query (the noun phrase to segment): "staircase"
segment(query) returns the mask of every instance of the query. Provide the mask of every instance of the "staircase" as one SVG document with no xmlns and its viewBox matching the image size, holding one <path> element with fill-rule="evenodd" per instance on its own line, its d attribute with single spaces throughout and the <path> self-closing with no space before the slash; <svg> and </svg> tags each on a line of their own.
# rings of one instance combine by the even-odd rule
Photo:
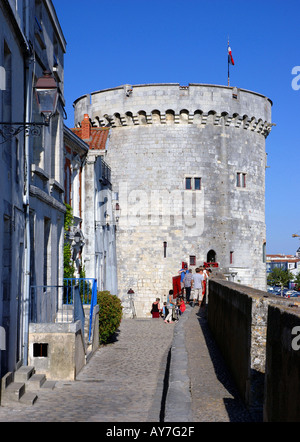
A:
<svg viewBox="0 0 300 442">
<path fill-rule="evenodd" d="M 54 389 L 55 381 L 47 381 L 45 375 L 41 374 L 36 374 L 34 367 L 21 366 L 15 373 L 9 372 L 1 379 L 1 406 L 10 406 L 16 403 L 27 405 L 33 405 L 38 397 L 36 393 L 39 389 L 44 388 Z"/>
</svg>

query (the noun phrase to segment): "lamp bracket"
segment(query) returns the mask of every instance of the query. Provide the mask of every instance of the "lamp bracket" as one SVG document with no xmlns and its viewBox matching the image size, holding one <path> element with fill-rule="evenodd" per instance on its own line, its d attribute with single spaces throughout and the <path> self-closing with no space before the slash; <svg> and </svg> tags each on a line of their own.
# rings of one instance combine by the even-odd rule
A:
<svg viewBox="0 0 300 442">
<path fill-rule="evenodd" d="M 42 127 L 49 126 L 49 122 L 47 119 L 45 122 L 35 123 L 20 122 L 8 123 L 4 122 L 0 122 L 0 134 L 4 141 L 0 143 L 3 144 L 19 134 L 24 131 L 26 135 L 36 137 L 40 136 L 41 134 Z"/>
</svg>

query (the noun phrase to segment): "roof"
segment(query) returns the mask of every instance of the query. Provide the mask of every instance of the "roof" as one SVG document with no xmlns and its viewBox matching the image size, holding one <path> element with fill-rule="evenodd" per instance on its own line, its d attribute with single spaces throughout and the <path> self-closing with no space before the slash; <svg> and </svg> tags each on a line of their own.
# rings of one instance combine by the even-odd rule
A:
<svg viewBox="0 0 300 442">
<path fill-rule="evenodd" d="M 105 150 L 107 141 L 108 139 L 109 132 L 109 128 L 108 128 L 91 127 L 91 135 L 90 139 L 86 140 L 84 140 L 89 146 L 90 150 Z M 80 128 L 75 128 L 71 129 L 73 133 L 74 133 L 80 138 L 82 138 L 82 128 L 78 127 Z"/>
<path fill-rule="evenodd" d="M 266 256 L 267 262 L 282 262 L 280 263 L 286 262 L 295 263 L 300 261 L 300 259 L 293 255 L 286 255 L 279 254 L 275 255 L 268 255 Z"/>
<path fill-rule="evenodd" d="M 73 147 L 78 150 L 80 149 L 84 152 L 82 153 L 87 153 L 89 149 L 89 147 L 81 138 L 77 136 L 77 134 L 73 132 L 74 131 L 68 128 L 68 127 L 64 125 L 64 138 L 67 142 L 72 144 L 72 148 Z"/>
</svg>

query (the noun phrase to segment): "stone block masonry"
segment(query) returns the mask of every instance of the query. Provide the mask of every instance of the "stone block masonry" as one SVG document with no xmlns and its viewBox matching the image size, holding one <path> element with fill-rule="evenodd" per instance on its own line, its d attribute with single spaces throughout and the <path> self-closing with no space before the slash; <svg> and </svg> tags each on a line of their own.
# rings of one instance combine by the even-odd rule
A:
<svg viewBox="0 0 300 442">
<path fill-rule="evenodd" d="M 183 87 L 178 84 L 128 85 L 92 93 L 75 101 L 75 122 L 78 126 L 88 113 L 94 126 L 111 128 L 105 160 L 111 167 L 113 189 L 119 196 L 120 217 L 117 227 L 117 256 L 119 297 L 124 296 L 130 287 L 134 290 L 136 313 L 140 318 L 149 315 L 153 299 L 157 297 L 164 301 L 172 284 L 172 277 L 178 274 L 182 261 L 188 262 L 191 256 L 196 257 L 196 265 L 201 265 L 213 254 L 223 272 L 236 273 L 236 280 L 246 285 L 261 289 L 266 289 L 265 266 L 263 259 L 266 234 L 265 221 L 265 176 L 266 160 L 265 141 L 271 129 L 271 112 L 272 102 L 265 96 L 245 90 L 222 86 L 193 84 Z"/>
<path fill-rule="evenodd" d="M 292 303 L 290 299 L 286 299 L 228 281 L 210 280 L 209 285 L 208 318 L 208 325 L 225 360 L 228 368 L 233 376 L 242 399 L 253 413 L 262 415 L 263 405 L 265 403 L 265 420 L 275 421 L 292 418 L 299 417 L 299 408 L 296 404 L 300 401 L 291 399 L 287 408 L 287 397 L 295 398 L 300 395 L 298 376 L 299 351 L 294 351 L 292 344 L 293 337 L 292 329 L 300 324 L 296 304 L 294 309 L 287 307 Z"/>
</svg>

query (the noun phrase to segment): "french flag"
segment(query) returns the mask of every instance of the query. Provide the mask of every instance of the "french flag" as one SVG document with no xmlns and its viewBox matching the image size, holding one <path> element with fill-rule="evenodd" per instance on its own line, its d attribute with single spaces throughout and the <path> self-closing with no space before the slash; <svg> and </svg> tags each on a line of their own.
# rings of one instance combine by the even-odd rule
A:
<svg viewBox="0 0 300 442">
<path fill-rule="evenodd" d="M 232 52 L 230 47 L 228 43 L 228 60 L 229 64 L 233 65 L 235 64 L 232 56 Z"/>
</svg>

